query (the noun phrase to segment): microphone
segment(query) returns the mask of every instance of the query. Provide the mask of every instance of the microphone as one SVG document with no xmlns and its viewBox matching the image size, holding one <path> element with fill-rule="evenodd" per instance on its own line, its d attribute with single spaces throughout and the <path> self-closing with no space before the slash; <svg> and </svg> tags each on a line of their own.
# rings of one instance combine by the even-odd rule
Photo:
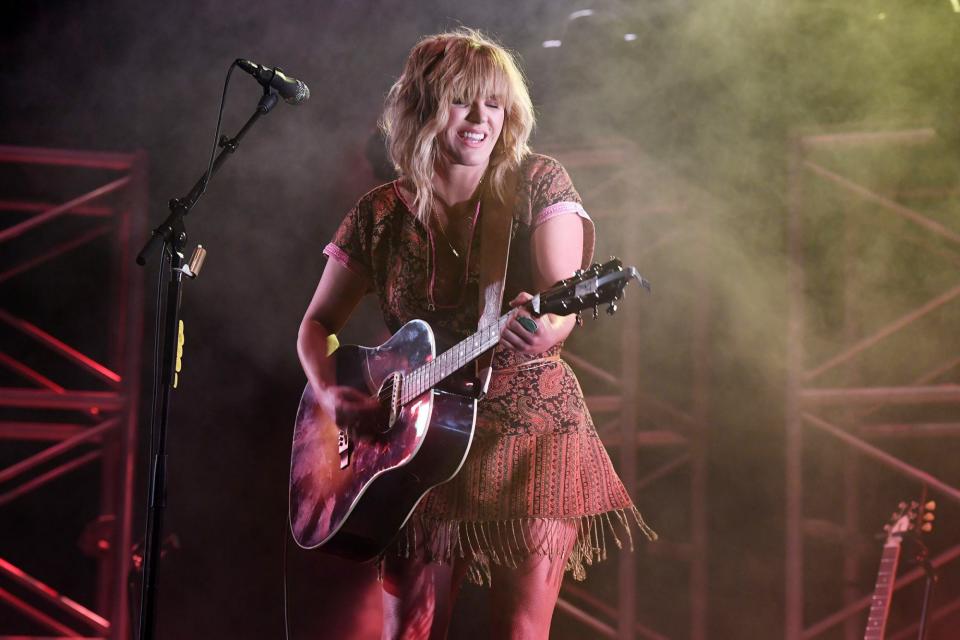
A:
<svg viewBox="0 0 960 640">
<path fill-rule="evenodd" d="M 261 85 L 275 89 L 288 104 L 297 105 L 309 99 L 310 91 L 306 84 L 299 80 L 285 75 L 281 69 L 265 67 L 251 61 L 237 58 L 236 65 L 254 77 Z"/>
</svg>

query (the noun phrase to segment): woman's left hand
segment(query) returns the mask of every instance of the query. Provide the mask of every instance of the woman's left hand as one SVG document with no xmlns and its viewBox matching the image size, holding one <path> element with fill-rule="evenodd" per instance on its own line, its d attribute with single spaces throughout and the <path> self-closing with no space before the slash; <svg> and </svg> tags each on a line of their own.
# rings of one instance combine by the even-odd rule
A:
<svg viewBox="0 0 960 640">
<path fill-rule="evenodd" d="M 575 319 L 571 317 L 563 317 L 547 314 L 536 319 L 522 306 L 534 298 L 528 292 L 521 292 L 509 303 L 515 310 L 511 318 L 505 326 L 501 334 L 502 342 L 508 349 L 527 354 L 538 354 L 544 352 L 565 338 L 569 333 Z"/>
</svg>

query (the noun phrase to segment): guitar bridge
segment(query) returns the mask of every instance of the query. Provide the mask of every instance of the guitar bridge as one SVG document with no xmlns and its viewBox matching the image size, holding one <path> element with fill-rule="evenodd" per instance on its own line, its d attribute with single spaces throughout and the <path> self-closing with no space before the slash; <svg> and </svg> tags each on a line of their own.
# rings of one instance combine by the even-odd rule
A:
<svg viewBox="0 0 960 640">
<path fill-rule="evenodd" d="M 386 413 L 386 426 L 379 432 L 385 434 L 393 427 L 399 416 L 401 405 L 403 377 L 399 372 L 395 372 L 385 379 L 381 386 L 377 396 L 381 406 Z"/>
<path fill-rule="evenodd" d="M 350 441 L 348 431 L 345 429 L 338 429 L 338 450 L 340 458 L 340 469 L 344 469 L 349 465 L 350 449 Z"/>
<path fill-rule="evenodd" d="M 399 415 L 399 411 L 401 402 L 402 378 L 400 373 L 396 372 L 392 374 L 392 389 L 390 401 L 389 428 L 393 427 Z"/>
</svg>

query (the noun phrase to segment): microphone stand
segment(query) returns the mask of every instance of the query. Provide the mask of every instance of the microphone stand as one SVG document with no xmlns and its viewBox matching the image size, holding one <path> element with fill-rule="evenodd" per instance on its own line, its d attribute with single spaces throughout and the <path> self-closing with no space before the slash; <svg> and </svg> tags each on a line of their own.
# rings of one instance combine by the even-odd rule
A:
<svg viewBox="0 0 960 640">
<path fill-rule="evenodd" d="M 920 619 L 918 625 L 918 640 L 925 640 L 928 621 L 929 608 L 933 586 L 938 581 L 938 575 L 936 570 L 925 555 L 920 561 L 925 573 L 925 584 L 921 608 Z"/>
<path fill-rule="evenodd" d="M 140 609 L 138 640 L 151 640 L 155 634 L 156 583 L 164 510 L 166 506 L 167 429 L 171 392 L 174 387 L 181 346 L 180 312 L 182 276 L 195 277 L 204 257 L 201 246 L 188 266 L 183 261 L 187 235 L 184 219 L 205 191 L 206 185 L 230 155 L 236 151 L 240 141 L 257 120 L 271 111 L 278 101 L 277 92 L 266 87 L 255 111 L 233 139 L 223 135 L 218 142 L 221 149 L 211 168 L 205 173 L 185 197 L 169 200 L 170 214 L 163 223 L 153 230 L 152 235 L 136 258 L 137 264 L 144 266 L 147 255 L 162 246 L 162 261 L 157 297 L 157 319 L 155 345 L 163 335 L 162 355 L 155 365 L 150 437 L 150 458 Z M 168 278 L 164 296 L 162 284 L 165 272 Z"/>
</svg>

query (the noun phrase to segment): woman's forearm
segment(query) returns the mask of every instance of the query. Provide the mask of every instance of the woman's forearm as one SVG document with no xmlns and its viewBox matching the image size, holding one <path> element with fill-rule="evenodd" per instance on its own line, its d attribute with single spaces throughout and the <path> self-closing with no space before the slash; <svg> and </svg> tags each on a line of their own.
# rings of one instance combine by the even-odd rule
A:
<svg viewBox="0 0 960 640">
<path fill-rule="evenodd" d="M 327 387 L 336 383 L 334 360 L 330 357 L 328 345 L 333 334 L 318 321 L 306 318 L 302 322 L 298 333 L 297 350 L 301 365 L 315 395 L 319 398 Z"/>
</svg>

